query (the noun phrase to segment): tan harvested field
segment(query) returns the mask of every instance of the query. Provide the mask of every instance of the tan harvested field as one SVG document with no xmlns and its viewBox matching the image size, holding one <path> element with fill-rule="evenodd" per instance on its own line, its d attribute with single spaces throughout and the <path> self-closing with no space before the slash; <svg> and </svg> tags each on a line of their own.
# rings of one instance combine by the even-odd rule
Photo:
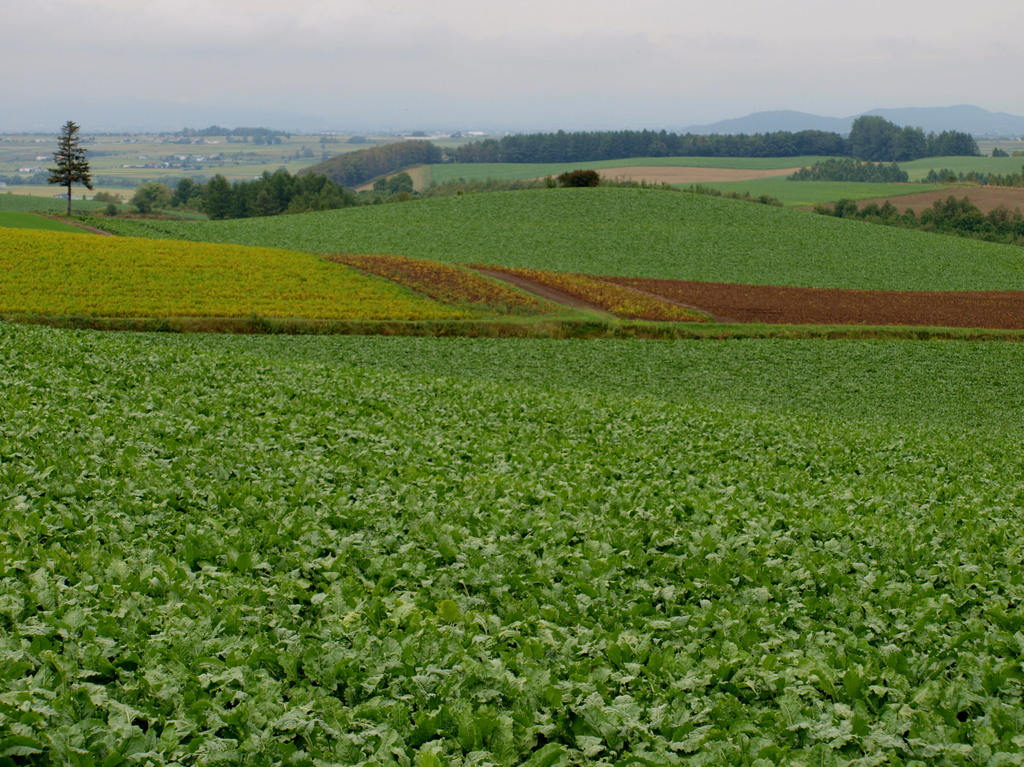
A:
<svg viewBox="0 0 1024 767">
<path fill-rule="evenodd" d="M 599 170 L 599 174 L 604 178 L 613 181 L 644 182 L 654 184 L 697 184 L 748 180 L 791 175 L 800 168 L 762 170 L 750 169 L 731 169 L 665 166 L 626 166 Z M 415 190 L 421 191 L 430 185 L 430 166 L 415 166 L 405 170 L 413 178 Z M 367 191 L 373 189 L 373 182 L 356 187 L 356 191 Z"/>
<path fill-rule="evenodd" d="M 403 171 L 398 171 L 407 173 L 412 178 L 414 189 L 421 192 L 430 186 L 430 167 L 426 165 L 418 165 L 407 168 Z M 373 190 L 374 182 L 368 182 L 353 189 L 358 192 L 369 191 Z M 386 177 L 390 178 L 398 173 L 386 175 Z"/>
<path fill-rule="evenodd" d="M 901 213 L 910 208 L 917 214 L 930 207 L 937 201 L 942 201 L 952 196 L 958 199 L 968 197 L 972 203 L 985 213 L 1001 207 L 1011 210 L 1019 209 L 1024 211 L 1024 188 L 988 186 L 952 186 L 946 189 L 918 194 L 887 197 L 858 201 L 858 207 L 862 209 L 868 204 L 873 202 L 880 205 L 889 200 Z"/>
<path fill-rule="evenodd" d="M 745 169 L 732 169 L 662 166 L 634 166 L 599 170 L 601 177 L 613 180 L 653 183 L 682 184 L 691 184 L 739 181 L 790 175 L 800 169 L 796 168 L 765 170 Z"/>
</svg>

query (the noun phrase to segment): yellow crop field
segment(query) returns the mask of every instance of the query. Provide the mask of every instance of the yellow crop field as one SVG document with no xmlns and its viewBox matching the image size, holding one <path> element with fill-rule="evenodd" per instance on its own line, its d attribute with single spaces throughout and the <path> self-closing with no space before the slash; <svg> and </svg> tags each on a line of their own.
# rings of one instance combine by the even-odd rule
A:
<svg viewBox="0 0 1024 767">
<path fill-rule="evenodd" d="M 467 310 L 450 307 L 391 283 L 309 254 L 277 249 L 111 237 L 6 228 L 0 228 L 0 313 L 104 317 L 293 317 L 327 319 L 409 320 L 458 319 L 477 315 Z"/>
</svg>

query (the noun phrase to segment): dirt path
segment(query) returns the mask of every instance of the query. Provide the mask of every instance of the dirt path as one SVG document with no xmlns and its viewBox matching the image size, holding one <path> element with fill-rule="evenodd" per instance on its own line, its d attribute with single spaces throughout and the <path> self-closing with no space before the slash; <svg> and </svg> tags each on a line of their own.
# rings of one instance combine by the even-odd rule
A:
<svg viewBox="0 0 1024 767">
<path fill-rule="evenodd" d="M 538 283 L 521 276 L 500 271 L 476 267 L 475 271 L 485 276 L 503 281 L 535 295 L 568 307 L 588 311 L 607 317 L 613 316 L 596 305 L 549 286 Z"/>
<path fill-rule="evenodd" d="M 61 216 L 53 214 L 49 214 L 37 213 L 36 215 L 64 223 L 90 232 L 91 233 L 106 236 L 114 236 L 113 234 L 104 230 L 83 224 L 77 221 Z"/>
</svg>

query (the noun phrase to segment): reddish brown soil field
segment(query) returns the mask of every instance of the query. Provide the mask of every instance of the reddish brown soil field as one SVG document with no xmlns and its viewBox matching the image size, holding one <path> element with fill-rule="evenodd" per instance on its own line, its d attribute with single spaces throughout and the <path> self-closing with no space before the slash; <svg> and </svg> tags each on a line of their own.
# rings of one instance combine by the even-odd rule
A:
<svg viewBox="0 0 1024 767">
<path fill-rule="evenodd" d="M 909 195 L 858 201 L 858 207 L 862 209 L 871 202 L 881 205 L 888 199 L 901 213 L 908 209 L 912 209 L 918 214 L 930 207 L 937 201 L 943 201 L 952 196 L 958 199 L 966 197 L 985 214 L 997 208 L 1002 207 L 1011 210 L 1019 209 L 1024 210 L 1024 188 L 1000 187 L 991 186 L 975 187 L 951 187 L 942 190 Z"/>
<path fill-rule="evenodd" d="M 604 279 L 705 311 L 721 322 L 809 325 L 854 325 L 1013 329 L 1024 329 L 1024 292 L 959 292 L 879 291 L 763 286 L 648 279 L 608 277 Z"/>
</svg>

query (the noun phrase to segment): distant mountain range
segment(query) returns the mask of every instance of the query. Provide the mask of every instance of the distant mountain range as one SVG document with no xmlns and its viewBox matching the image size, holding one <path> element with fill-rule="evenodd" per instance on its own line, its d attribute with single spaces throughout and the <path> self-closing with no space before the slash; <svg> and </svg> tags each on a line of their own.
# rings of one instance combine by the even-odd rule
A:
<svg viewBox="0 0 1024 767">
<path fill-rule="evenodd" d="M 949 107 L 876 109 L 862 114 L 881 117 L 900 126 L 920 127 L 927 133 L 951 130 L 969 133 L 978 138 L 1018 138 L 1024 135 L 1024 117 L 1001 112 L 992 112 L 970 104 Z M 682 131 L 697 134 L 751 134 L 781 131 L 796 132 L 804 130 L 817 130 L 848 134 L 854 120 L 862 115 L 839 118 L 826 117 L 792 110 L 758 112 L 744 117 L 720 121 L 712 124 L 688 126 Z"/>
</svg>

